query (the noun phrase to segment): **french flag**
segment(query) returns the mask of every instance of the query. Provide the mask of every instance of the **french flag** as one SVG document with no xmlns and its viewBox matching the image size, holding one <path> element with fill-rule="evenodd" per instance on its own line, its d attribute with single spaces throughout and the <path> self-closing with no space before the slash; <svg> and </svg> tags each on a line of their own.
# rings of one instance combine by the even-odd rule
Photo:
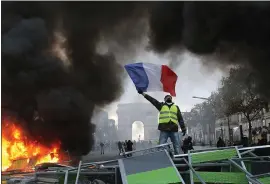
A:
<svg viewBox="0 0 270 184">
<path fill-rule="evenodd" d="M 178 76 L 166 65 L 158 65 L 150 63 L 135 63 L 131 64 L 128 64 L 124 66 L 129 75 L 138 91 L 139 90 L 141 90 L 144 92 L 162 91 L 170 93 L 172 96 L 176 96 L 175 87 Z"/>
</svg>

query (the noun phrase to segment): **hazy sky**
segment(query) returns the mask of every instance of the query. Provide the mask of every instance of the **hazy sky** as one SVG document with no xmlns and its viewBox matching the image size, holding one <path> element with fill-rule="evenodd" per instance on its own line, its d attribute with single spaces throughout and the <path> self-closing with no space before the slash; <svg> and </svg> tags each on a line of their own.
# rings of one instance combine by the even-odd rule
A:
<svg viewBox="0 0 270 184">
<path fill-rule="evenodd" d="M 176 97 L 172 100 L 180 107 L 181 111 L 188 111 L 197 103 L 203 102 L 199 99 L 193 99 L 192 96 L 197 96 L 206 97 L 210 96 L 211 92 L 217 89 L 218 85 L 220 84 L 220 80 L 223 75 L 226 75 L 221 70 L 217 68 L 213 68 L 209 69 L 203 65 L 199 58 L 187 52 L 186 52 L 177 58 L 170 58 L 162 57 L 157 55 L 152 52 L 142 51 L 134 59 L 126 63 L 145 62 L 159 64 L 168 64 L 173 67 L 174 72 L 178 75 L 178 80 L 176 86 Z M 134 85 L 129 77 L 127 77 L 124 82 L 124 92 L 120 99 L 111 104 L 105 108 L 109 113 L 109 117 L 116 120 L 117 124 L 117 113 L 116 115 L 117 104 L 121 103 L 125 103 L 140 102 L 149 103 L 146 99 L 137 93 L 136 89 Z M 166 93 L 160 92 L 147 93 L 160 101 L 162 101 Z"/>
</svg>

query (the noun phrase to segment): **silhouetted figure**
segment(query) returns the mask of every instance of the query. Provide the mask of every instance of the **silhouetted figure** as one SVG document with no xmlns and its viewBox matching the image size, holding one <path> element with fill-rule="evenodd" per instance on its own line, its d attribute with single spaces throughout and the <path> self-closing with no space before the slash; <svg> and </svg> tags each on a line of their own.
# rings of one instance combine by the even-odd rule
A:
<svg viewBox="0 0 270 184">
<path fill-rule="evenodd" d="M 127 150 L 127 142 L 129 141 L 125 140 L 124 145 L 125 153 Z"/>
<path fill-rule="evenodd" d="M 133 144 L 131 140 L 128 140 L 127 145 L 127 151 L 132 151 L 132 148 Z M 132 156 L 132 154 L 128 154 L 127 156 Z"/>
<path fill-rule="evenodd" d="M 194 150 L 192 141 L 192 137 L 191 136 L 187 136 L 189 137 L 184 139 L 182 149 L 184 153 L 187 153 L 189 149 L 190 150 Z"/>
<path fill-rule="evenodd" d="M 219 137 L 219 140 L 217 142 L 217 148 L 221 147 L 225 147 L 225 143 L 221 137 Z"/>
<path fill-rule="evenodd" d="M 119 156 L 123 151 L 123 149 L 121 141 L 118 142 Z"/>
<path fill-rule="evenodd" d="M 104 154 L 104 144 L 105 143 L 101 142 L 100 143 L 101 154 Z"/>
<path fill-rule="evenodd" d="M 242 143 L 243 147 L 248 147 L 249 145 L 248 137 L 244 136 L 242 138 Z"/>
</svg>

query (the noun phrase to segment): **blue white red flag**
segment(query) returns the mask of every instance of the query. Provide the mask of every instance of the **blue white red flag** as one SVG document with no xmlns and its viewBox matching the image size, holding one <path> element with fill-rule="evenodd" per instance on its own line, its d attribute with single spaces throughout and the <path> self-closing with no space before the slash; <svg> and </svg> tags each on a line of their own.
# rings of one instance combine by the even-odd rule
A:
<svg viewBox="0 0 270 184">
<path fill-rule="evenodd" d="M 166 65 L 160 65 L 149 63 L 132 63 L 134 64 L 129 64 L 125 65 L 125 68 L 133 82 L 137 90 L 141 90 L 144 92 L 146 92 L 161 91 L 170 93 L 172 96 L 176 96 L 175 87 L 178 76 Z"/>
</svg>

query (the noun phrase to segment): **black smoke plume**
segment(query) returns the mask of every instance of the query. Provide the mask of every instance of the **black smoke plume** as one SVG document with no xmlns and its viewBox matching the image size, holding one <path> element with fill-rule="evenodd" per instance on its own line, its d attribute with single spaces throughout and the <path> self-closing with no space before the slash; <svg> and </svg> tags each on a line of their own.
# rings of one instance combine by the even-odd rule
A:
<svg viewBox="0 0 270 184">
<path fill-rule="evenodd" d="M 248 64 L 258 76 L 260 93 L 270 98 L 270 77 L 269 73 L 270 63 L 270 3 L 266 2 L 159 2 L 155 3 L 129 2 L 2 2 L 2 41 L 1 45 L 2 49 L 2 110 L 6 109 L 16 112 L 26 130 L 34 137 L 43 143 L 49 145 L 56 139 L 61 139 L 62 147 L 77 155 L 86 154 L 92 148 L 94 127 L 90 122 L 94 107 L 107 104 L 116 99 L 121 93 L 122 68 L 117 62 L 114 55 L 110 53 L 102 55 L 97 52 L 97 45 L 99 41 L 109 37 L 123 48 L 129 48 L 129 44 L 136 43 L 132 40 L 140 40 L 143 28 L 137 26 L 136 21 L 145 16 L 145 11 L 150 10 L 149 24 L 150 34 L 150 44 L 154 50 L 160 53 L 185 48 L 194 53 L 201 55 L 216 55 L 215 62 L 227 64 Z M 54 48 L 60 43 L 58 33 L 63 36 L 60 44 L 65 48 L 66 58 L 54 53 Z M 113 48 L 113 50 L 121 54 L 132 53 Z M 37 121 L 33 121 L 33 115 L 43 117 Z M 121 34 L 118 25 L 123 29 Z"/>
<path fill-rule="evenodd" d="M 247 65 L 253 69 L 254 73 L 258 76 L 259 84 L 259 92 L 270 99 L 270 75 L 269 71 L 270 67 L 270 2 L 160 2 L 152 9 L 149 22 L 150 30 L 150 43 L 153 49 L 158 52 L 163 53 L 172 49 L 185 47 L 190 51 L 199 55 L 215 55 L 215 62 L 225 64 L 242 64 Z"/>
<path fill-rule="evenodd" d="M 50 145 L 53 141 L 60 140 L 63 149 L 68 150 L 75 155 L 87 154 L 92 149 L 94 126 L 90 121 L 93 110 L 96 106 L 108 104 L 120 96 L 122 89 L 121 85 L 122 67 L 116 62 L 115 57 L 112 53 L 101 55 L 96 52 L 96 47 L 104 31 L 108 35 L 118 24 L 129 21 L 129 17 L 133 21 L 142 16 L 141 3 L 126 2 L 2 2 L 2 70 L 2 110 L 8 109 L 10 111 L 16 112 L 18 117 L 21 118 L 24 129 L 32 136 L 43 144 Z M 63 36 L 61 41 L 67 55 L 66 60 L 54 53 L 54 48 L 58 41 L 58 32 Z M 130 33 L 128 38 L 124 37 L 118 40 L 130 40 Z M 132 26 L 124 30 L 132 32 Z M 41 118 L 32 118 L 37 116 Z M 121 43 L 128 43 L 127 41 Z"/>
</svg>

